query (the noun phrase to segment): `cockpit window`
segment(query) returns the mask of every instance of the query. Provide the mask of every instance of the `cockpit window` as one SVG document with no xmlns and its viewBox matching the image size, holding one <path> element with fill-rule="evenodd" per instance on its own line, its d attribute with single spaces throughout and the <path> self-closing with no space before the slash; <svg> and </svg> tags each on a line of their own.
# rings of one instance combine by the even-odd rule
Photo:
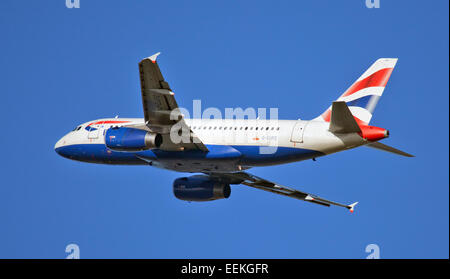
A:
<svg viewBox="0 0 450 279">
<path fill-rule="evenodd" d="M 76 131 L 80 130 L 82 126 L 77 126 L 76 128 L 71 131 Z"/>
</svg>

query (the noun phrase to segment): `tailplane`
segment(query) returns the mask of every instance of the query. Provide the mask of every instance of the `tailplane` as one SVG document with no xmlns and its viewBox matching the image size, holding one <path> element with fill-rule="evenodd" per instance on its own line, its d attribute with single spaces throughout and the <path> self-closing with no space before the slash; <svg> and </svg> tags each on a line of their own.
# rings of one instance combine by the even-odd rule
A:
<svg viewBox="0 0 450 279">
<path fill-rule="evenodd" d="M 332 112 L 330 118 L 329 131 L 336 134 L 357 133 L 364 139 L 368 142 L 366 146 L 380 150 L 403 156 L 410 157 L 415 157 L 412 155 L 407 153 L 379 142 L 378 141 L 385 138 L 389 136 L 389 131 L 385 129 L 373 126 L 364 125 L 360 125 L 357 120 L 357 118 L 353 116 L 347 104 L 343 101 L 334 101 L 331 107 Z"/>
<path fill-rule="evenodd" d="M 373 112 L 376 106 L 378 101 L 382 94 L 398 59 L 396 58 L 380 58 L 353 83 L 336 101 L 342 101 L 346 103 L 358 124 L 368 125 L 372 117 Z M 330 106 L 325 112 L 314 120 L 330 122 L 331 118 L 332 107 Z"/>
<path fill-rule="evenodd" d="M 415 156 L 397 149 L 379 142 L 373 142 L 366 145 L 368 147 L 374 148 L 380 150 L 407 157 L 415 157 Z"/>
</svg>

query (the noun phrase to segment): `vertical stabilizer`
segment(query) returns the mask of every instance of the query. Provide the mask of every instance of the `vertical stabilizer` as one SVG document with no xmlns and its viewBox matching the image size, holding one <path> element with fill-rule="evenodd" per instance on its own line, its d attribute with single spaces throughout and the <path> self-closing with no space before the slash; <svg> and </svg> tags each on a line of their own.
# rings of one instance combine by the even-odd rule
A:
<svg viewBox="0 0 450 279">
<path fill-rule="evenodd" d="M 393 70 L 397 62 L 398 58 L 380 58 L 353 83 L 337 100 L 346 102 L 346 103 L 357 122 L 365 125 L 369 124 L 378 101 L 382 94 Z M 314 120 L 319 121 L 330 121 L 332 107 L 330 106 L 325 112 Z"/>
</svg>

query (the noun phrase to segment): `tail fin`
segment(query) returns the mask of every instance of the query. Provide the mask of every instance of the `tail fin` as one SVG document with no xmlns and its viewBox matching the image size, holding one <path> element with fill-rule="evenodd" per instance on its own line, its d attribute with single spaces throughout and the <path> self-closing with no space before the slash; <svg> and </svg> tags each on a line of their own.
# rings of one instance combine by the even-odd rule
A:
<svg viewBox="0 0 450 279">
<path fill-rule="evenodd" d="M 377 103 L 383 92 L 391 74 L 397 62 L 398 58 L 380 58 L 353 83 L 337 100 L 346 102 L 352 114 L 355 118 L 357 122 L 366 125 L 370 122 L 372 115 Z M 332 107 L 330 106 L 323 114 L 313 120 L 320 121 L 330 122 L 331 114 Z"/>
</svg>

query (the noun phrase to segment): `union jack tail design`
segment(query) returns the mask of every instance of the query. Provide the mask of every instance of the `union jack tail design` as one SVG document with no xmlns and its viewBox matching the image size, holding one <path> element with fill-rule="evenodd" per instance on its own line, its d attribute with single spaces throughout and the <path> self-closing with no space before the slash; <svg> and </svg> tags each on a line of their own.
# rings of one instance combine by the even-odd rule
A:
<svg viewBox="0 0 450 279">
<path fill-rule="evenodd" d="M 398 59 L 396 58 L 380 58 L 349 87 L 336 101 L 345 101 L 355 119 L 359 124 L 368 125 L 372 117 L 373 112 L 376 106 L 378 101 L 382 94 Z M 325 112 L 314 120 L 319 121 L 324 121 L 329 122 L 331 115 L 331 105 Z"/>
</svg>

